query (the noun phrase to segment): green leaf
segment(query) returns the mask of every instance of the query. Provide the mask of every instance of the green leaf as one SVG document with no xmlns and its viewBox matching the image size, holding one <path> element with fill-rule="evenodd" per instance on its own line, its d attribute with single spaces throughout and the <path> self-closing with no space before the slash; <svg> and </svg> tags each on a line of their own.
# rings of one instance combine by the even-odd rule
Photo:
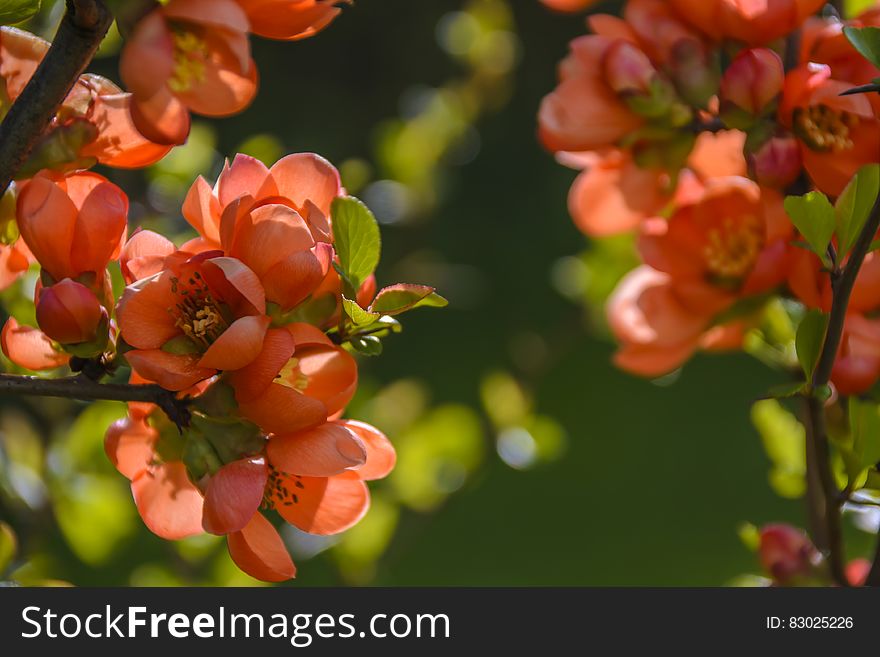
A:
<svg viewBox="0 0 880 657">
<path fill-rule="evenodd" d="M 364 355 L 369 356 L 379 356 L 382 352 L 382 342 L 377 336 L 358 336 L 351 339 L 350 343 L 355 350 Z"/>
<path fill-rule="evenodd" d="M 378 313 L 366 310 L 360 307 L 358 303 L 343 296 L 342 301 L 344 310 L 346 314 L 357 327 L 362 327 L 367 326 L 377 321 L 381 315 Z"/>
<path fill-rule="evenodd" d="M 814 191 L 802 196 L 790 196 L 785 199 L 785 209 L 794 224 L 809 244 L 811 249 L 828 265 L 826 251 L 835 229 L 835 217 L 834 208 L 823 193 Z"/>
<path fill-rule="evenodd" d="M 379 262 L 381 247 L 381 241 L 378 223 L 369 209 L 359 200 L 353 197 L 338 197 L 333 202 L 331 210 L 333 221 L 334 244 L 339 261 L 339 265 L 347 281 L 352 288 L 350 297 L 374 271 Z"/>
<path fill-rule="evenodd" d="M 873 205 L 880 192 L 880 164 L 870 164 L 861 168 L 852 179 L 838 198 L 834 207 L 837 227 L 838 245 L 841 258 L 851 250 L 871 212 Z"/>
<path fill-rule="evenodd" d="M 863 56 L 875 66 L 880 68 L 880 28 L 876 27 L 866 27 L 862 28 L 844 27 L 844 33 L 847 38 L 858 51 Z"/>
<path fill-rule="evenodd" d="M 434 292 L 435 288 L 422 285 L 405 284 L 401 283 L 381 289 L 370 307 L 370 312 L 391 315 L 395 315 L 420 306 L 444 307 L 449 304 L 444 298 Z"/>
<path fill-rule="evenodd" d="M 778 494 L 787 498 L 798 498 L 804 494 L 806 486 L 805 482 L 806 464 L 805 455 L 806 433 L 804 428 L 794 415 L 784 408 L 777 400 L 760 400 L 752 406 L 751 415 L 752 422 L 760 435 L 766 452 L 772 464 L 769 479 L 771 485 Z"/>
<path fill-rule="evenodd" d="M 35 15 L 40 9 L 41 0 L 0 0 L 0 24 L 5 25 L 9 25 L 19 23 Z"/>
<path fill-rule="evenodd" d="M 849 411 L 850 427 L 852 434 L 852 451 L 857 460 L 856 462 L 859 472 L 864 469 L 880 463 L 880 407 L 875 403 L 852 397 L 849 402 Z"/>
<path fill-rule="evenodd" d="M 805 385 L 803 381 L 792 383 L 782 384 L 772 387 L 768 392 L 768 396 L 775 399 L 787 398 L 795 396 L 804 390 Z"/>
<path fill-rule="evenodd" d="M 827 315 L 818 310 L 811 310 L 804 317 L 798 327 L 795 344 L 798 359 L 808 382 L 811 380 L 821 352 L 828 321 Z"/>
<path fill-rule="evenodd" d="M 11 527 L 4 522 L 0 522 L 0 580 L 11 563 L 17 551 L 17 538 Z"/>
</svg>

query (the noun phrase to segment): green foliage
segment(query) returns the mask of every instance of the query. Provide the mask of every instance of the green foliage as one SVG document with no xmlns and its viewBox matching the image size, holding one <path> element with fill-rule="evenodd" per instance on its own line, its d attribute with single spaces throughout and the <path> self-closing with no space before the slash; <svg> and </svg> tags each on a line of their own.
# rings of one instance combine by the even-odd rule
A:
<svg viewBox="0 0 880 657">
<path fill-rule="evenodd" d="M 436 293 L 432 287 L 421 285 L 405 284 L 401 283 L 381 289 L 370 307 L 372 313 L 395 315 L 421 306 L 436 307 L 444 307 L 449 304 L 443 297 Z"/>
<path fill-rule="evenodd" d="M 796 349 L 798 360 L 808 382 L 812 377 L 821 353 L 828 321 L 828 316 L 818 310 L 810 310 L 804 317 L 798 327 L 796 338 Z"/>
<path fill-rule="evenodd" d="M 834 208 L 837 228 L 838 246 L 841 258 L 851 250 L 870 214 L 872 208 L 880 192 L 880 164 L 870 164 L 861 168 L 851 180 L 836 201 Z"/>
<path fill-rule="evenodd" d="M 844 27 L 844 33 L 847 38 L 859 52 L 863 56 L 871 62 L 875 66 L 880 67 L 880 28 L 874 27 L 855 28 L 853 27 Z"/>
<path fill-rule="evenodd" d="M 333 200 L 331 211 L 333 219 L 333 229 L 336 251 L 339 261 L 339 269 L 347 288 L 347 296 L 354 297 L 357 290 L 361 285 L 375 270 L 380 258 L 381 241 L 378 223 L 370 210 L 359 200 L 353 197 L 339 197 Z"/>
<path fill-rule="evenodd" d="M 762 440 L 765 451 L 772 464 L 769 476 L 770 485 L 780 496 L 788 498 L 799 498 L 804 494 L 806 487 L 805 479 L 806 467 L 805 453 L 806 437 L 805 429 L 797 419 L 776 400 L 769 399 L 756 402 L 751 408 L 751 419 Z"/>
<path fill-rule="evenodd" d="M 868 468 L 875 466 L 880 460 L 880 406 L 874 402 L 861 400 L 853 396 L 849 401 L 849 420 L 850 434 L 847 440 L 837 446 L 844 464 L 848 480 L 847 485 L 853 488 L 865 480 Z"/>
<path fill-rule="evenodd" d="M 802 196 L 787 196 L 784 203 L 785 209 L 793 223 L 809 245 L 810 249 L 820 257 L 826 266 L 830 266 L 827 254 L 827 249 L 835 230 L 835 214 L 834 209 L 827 197 L 822 192 L 814 191 Z"/>
<path fill-rule="evenodd" d="M 17 539 L 15 534 L 11 527 L 4 522 L 0 522 L 0 579 L 9 567 L 17 551 Z"/>
<path fill-rule="evenodd" d="M 40 10 L 41 0 L 0 0 L 0 25 L 10 25 L 22 22 L 34 16 Z"/>
</svg>

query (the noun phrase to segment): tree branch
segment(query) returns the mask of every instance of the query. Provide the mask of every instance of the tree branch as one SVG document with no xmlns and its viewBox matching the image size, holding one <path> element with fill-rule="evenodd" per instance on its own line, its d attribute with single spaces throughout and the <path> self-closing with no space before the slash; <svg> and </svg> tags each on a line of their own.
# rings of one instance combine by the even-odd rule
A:
<svg viewBox="0 0 880 657">
<path fill-rule="evenodd" d="M 30 153 L 33 147 L 55 115 L 59 107 L 81 74 L 91 61 L 113 20 L 113 15 L 101 0 L 66 0 L 67 8 L 52 44 L 33 76 L 14 103 L 0 126 L 0 194 L 4 193 Z"/>
<path fill-rule="evenodd" d="M 190 417 L 187 399 L 178 399 L 175 393 L 154 384 L 141 385 L 110 383 L 100 383 L 84 375 L 53 379 L 5 374 L 0 374 L 0 394 L 5 393 L 20 395 L 68 398 L 84 401 L 107 400 L 111 401 L 152 403 L 160 407 L 179 428 L 188 426 Z"/>
<path fill-rule="evenodd" d="M 824 403 L 814 392 L 828 385 L 833 367 L 841 342 L 850 297 L 859 272 L 880 225 L 880 196 L 878 196 L 842 271 L 832 274 L 833 300 L 822 350 L 812 381 L 813 392 L 807 400 L 811 428 L 807 433 L 812 460 L 824 495 L 824 536 L 832 577 L 841 586 L 847 585 L 841 523 L 841 497 L 836 485 L 830 463 L 830 453 Z"/>
</svg>

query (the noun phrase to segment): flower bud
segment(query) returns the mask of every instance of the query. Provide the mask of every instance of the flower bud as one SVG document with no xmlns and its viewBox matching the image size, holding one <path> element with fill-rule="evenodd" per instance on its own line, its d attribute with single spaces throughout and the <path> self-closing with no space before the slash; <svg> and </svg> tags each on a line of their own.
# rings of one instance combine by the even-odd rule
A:
<svg viewBox="0 0 880 657">
<path fill-rule="evenodd" d="M 741 52 L 734 60 L 725 72 L 721 81 L 720 91 L 723 114 L 730 106 L 752 116 L 759 116 L 772 110 L 771 102 L 781 93 L 784 80 L 784 67 L 781 59 L 774 51 L 764 48 L 755 48 Z"/>
<path fill-rule="evenodd" d="M 761 564 L 777 583 L 785 584 L 790 582 L 796 578 L 808 575 L 814 570 L 820 559 L 820 555 L 808 537 L 801 531 L 789 525 L 779 524 L 765 525 L 761 530 L 758 552 Z"/>
<path fill-rule="evenodd" d="M 604 60 L 605 77 L 610 87 L 617 93 L 621 95 L 630 95 L 634 94 L 647 95 L 651 94 L 651 84 L 657 77 L 657 71 L 654 67 L 645 53 L 630 42 L 620 40 L 609 47 Z"/>
<path fill-rule="evenodd" d="M 771 137 L 753 153 L 748 156 L 750 174 L 760 185 L 779 189 L 784 189 L 798 178 L 802 169 L 801 151 L 795 138 L 791 136 Z"/>
<path fill-rule="evenodd" d="M 711 100 L 718 92 L 721 74 L 719 60 L 716 54 L 710 54 L 702 42 L 696 39 L 685 38 L 677 41 L 671 50 L 669 67 L 674 84 L 679 94 L 685 101 L 694 106 L 704 108 L 708 106 Z"/>
<path fill-rule="evenodd" d="M 102 326 L 107 326 L 107 312 L 101 305 L 94 293 L 85 286 L 70 279 L 65 279 L 54 285 L 40 290 L 36 308 L 36 317 L 41 330 L 52 339 L 62 344 L 76 344 L 92 342 L 99 338 Z"/>
</svg>

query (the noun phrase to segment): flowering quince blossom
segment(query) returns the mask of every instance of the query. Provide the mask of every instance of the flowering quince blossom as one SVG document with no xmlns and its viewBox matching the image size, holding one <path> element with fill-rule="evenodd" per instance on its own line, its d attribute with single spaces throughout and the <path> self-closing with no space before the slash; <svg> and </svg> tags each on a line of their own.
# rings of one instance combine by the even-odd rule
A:
<svg viewBox="0 0 880 657">
<path fill-rule="evenodd" d="M 658 376 L 677 368 L 699 348 L 730 348 L 739 346 L 741 327 L 737 325 L 715 325 L 715 319 L 740 299 L 768 291 L 784 282 L 788 243 L 793 231 L 777 192 L 760 189 L 756 183 L 741 177 L 722 177 L 709 180 L 697 199 L 676 209 L 669 219 L 655 218 L 645 223 L 638 240 L 639 251 L 646 264 L 627 275 L 608 302 L 609 323 L 622 346 L 614 361 L 622 368 L 647 376 Z"/>
<path fill-rule="evenodd" d="M 308 430 L 266 438 L 258 436 L 251 446 L 251 454 L 236 454 L 226 464 L 217 461 L 217 447 L 207 448 L 213 457 L 210 467 L 192 457 L 204 450 L 208 438 L 194 430 L 180 436 L 171 424 L 149 407 L 132 408 L 128 417 L 113 424 L 106 433 L 105 450 L 120 472 L 131 480 L 132 492 L 139 512 L 147 526 L 159 536 L 173 540 L 206 532 L 226 536 L 230 554 L 240 569 L 264 581 L 281 581 L 295 577 L 296 569 L 278 533 L 260 509 L 276 511 L 287 522 L 308 533 L 324 535 L 339 533 L 355 524 L 369 508 L 369 492 L 364 482 L 385 477 L 394 466 L 395 454 L 392 445 L 382 433 L 366 423 L 349 420 L 326 422 Z M 175 454 L 183 454 L 183 460 L 173 458 Z"/>
<path fill-rule="evenodd" d="M 249 25 L 245 11 L 233 0 L 170 0 L 139 21 L 123 49 L 120 59 L 120 75 L 132 95 L 131 116 L 137 129 L 148 139 L 161 144 L 183 144 L 189 132 L 191 111 L 207 116 L 222 117 L 238 113 L 251 103 L 257 91 L 257 75 L 247 36 Z"/>
<path fill-rule="evenodd" d="M 45 167 L 65 170 L 88 167 L 96 161 L 109 166 L 125 168 L 137 168 L 147 166 L 159 160 L 169 151 L 171 147 L 149 141 L 135 127 L 130 117 L 131 94 L 125 93 L 110 80 L 96 75 L 86 74 L 80 76 L 18 177 L 23 177 Z M 1 27 L 0 32 L 0 85 L 5 93 L 0 93 L 0 109 L 3 113 L 19 95 L 46 54 L 50 44 L 29 32 L 9 27 Z"/>
<path fill-rule="evenodd" d="M 259 36 L 282 40 L 297 40 L 313 36 L 329 25 L 341 12 L 340 4 L 351 2 L 353 0 L 236 0 L 245 12 L 250 23 L 250 31 Z"/>
</svg>

